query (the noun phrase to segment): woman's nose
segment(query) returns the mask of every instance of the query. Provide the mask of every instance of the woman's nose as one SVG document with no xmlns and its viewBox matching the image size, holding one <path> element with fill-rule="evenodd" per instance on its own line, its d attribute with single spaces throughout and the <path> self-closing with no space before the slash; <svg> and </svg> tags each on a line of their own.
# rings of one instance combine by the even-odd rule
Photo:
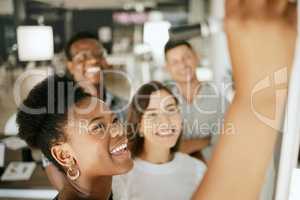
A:
<svg viewBox="0 0 300 200">
<path fill-rule="evenodd" d="M 116 123 L 118 124 L 113 124 L 110 128 L 109 130 L 110 134 L 111 137 L 113 138 L 117 137 L 121 137 L 125 135 L 125 132 L 123 127 L 121 123 Z"/>
<path fill-rule="evenodd" d="M 170 123 L 171 121 L 170 122 L 170 117 L 168 113 L 162 113 L 160 116 L 161 121 L 164 123 Z"/>
</svg>

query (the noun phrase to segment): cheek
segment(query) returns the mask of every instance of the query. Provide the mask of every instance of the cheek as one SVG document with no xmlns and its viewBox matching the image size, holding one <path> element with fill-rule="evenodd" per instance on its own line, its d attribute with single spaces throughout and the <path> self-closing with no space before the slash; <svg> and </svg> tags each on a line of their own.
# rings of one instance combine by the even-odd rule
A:
<svg viewBox="0 0 300 200">
<path fill-rule="evenodd" d="M 104 138 L 103 141 L 95 139 L 87 138 L 81 138 L 81 139 L 74 148 L 74 152 L 76 153 L 76 157 L 77 159 L 81 169 L 85 171 L 89 171 L 91 168 L 94 169 L 98 168 L 103 165 L 103 161 L 108 159 L 108 153 L 107 146 Z"/>
<path fill-rule="evenodd" d="M 155 133 L 157 132 L 158 128 L 158 127 L 157 123 L 153 122 L 151 123 L 146 124 L 148 125 L 142 124 L 144 125 L 140 128 L 142 128 L 142 132 L 144 136 L 145 139 L 151 141 L 153 141 L 155 138 Z"/>
<path fill-rule="evenodd" d="M 182 118 L 180 114 L 176 114 L 176 117 L 175 115 L 172 121 L 173 124 L 177 126 L 175 127 L 182 128 Z"/>
<path fill-rule="evenodd" d="M 178 71 L 178 67 L 173 67 L 175 66 L 171 67 L 170 71 L 172 75 L 177 75 Z"/>
<path fill-rule="evenodd" d="M 100 79 L 100 74 L 86 74 L 85 77 L 93 84 L 99 83 Z"/>
<path fill-rule="evenodd" d="M 174 117 L 170 120 L 173 127 L 174 126 L 175 126 L 178 134 L 179 136 L 183 128 L 182 119 L 180 115 L 179 114 L 175 116 L 172 116 Z"/>
<path fill-rule="evenodd" d="M 198 65 L 197 59 L 191 59 L 188 61 L 188 65 L 192 67 L 194 69 L 196 69 Z"/>
<path fill-rule="evenodd" d="M 141 128 L 141 133 L 146 137 L 144 138 L 149 138 L 155 131 L 156 128 L 155 127 L 154 123 L 150 123 L 150 122 L 148 123 L 143 123 L 142 127 Z"/>
<path fill-rule="evenodd" d="M 75 75 L 80 75 L 84 73 L 84 65 L 82 64 L 74 64 L 74 67 L 71 73 L 73 73 Z"/>
</svg>

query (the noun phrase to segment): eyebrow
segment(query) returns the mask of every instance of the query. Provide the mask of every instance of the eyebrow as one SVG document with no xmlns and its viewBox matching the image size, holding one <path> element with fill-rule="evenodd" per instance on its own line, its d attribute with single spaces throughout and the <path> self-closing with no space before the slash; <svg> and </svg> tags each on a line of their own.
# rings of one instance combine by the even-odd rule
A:
<svg viewBox="0 0 300 200">
<path fill-rule="evenodd" d="M 154 111 L 158 109 L 155 108 L 150 108 L 148 109 L 144 110 L 146 111 Z"/>
<path fill-rule="evenodd" d="M 166 106 L 165 107 L 167 108 L 172 106 L 176 106 L 176 103 L 171 103 Z M 154 111 L 159 109 L 153 108 L 149 108 L 151 109 L 146 109 L 146 111 Z"/>
<path fill-rule="evenodd" d="M 89 122 L 89 125 L 93 123 L 94 121 L 99 120 L 105 118 L 103 116 L 99 116 L 94 118 Z"/>
<path fill-rule="evenodd" d="M 89 122 L 88 126 L 89 125 L 95 121 L 100 120 L 104 118 L 103 116 L 99 116 L 94 118 Z M 113 113 L 110 114 L 112 118 L 117 118 L 117 116 Z"/>
</svg>

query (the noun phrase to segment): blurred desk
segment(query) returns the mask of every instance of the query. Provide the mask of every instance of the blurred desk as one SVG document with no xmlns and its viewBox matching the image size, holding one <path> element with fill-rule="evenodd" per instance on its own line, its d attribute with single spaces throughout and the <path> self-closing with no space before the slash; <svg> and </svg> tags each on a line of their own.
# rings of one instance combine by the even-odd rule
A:
<svg viewBox="0 0 300 200">
<path fill-rule="evenodd" d="M 0 181 L 0 200 L 27 199 L 52 199 L 56 196 L 57 192 L 53 188 L 49 182 L 45 172 L 44 171 L 41 166 L 41 163 L 37 163 L 37 166 L 32 175 L 30 180 L 24 181 Z M 7 148 L 5 150 L 5 168 L 12 161 L 24 161 L 24 150 L 27 151 L 29 149 L 11 150 Z M 1 140 L 5 137 L 0 137 Z M 2 176 L 3 169 L 1 174 Z"/>
</svg>

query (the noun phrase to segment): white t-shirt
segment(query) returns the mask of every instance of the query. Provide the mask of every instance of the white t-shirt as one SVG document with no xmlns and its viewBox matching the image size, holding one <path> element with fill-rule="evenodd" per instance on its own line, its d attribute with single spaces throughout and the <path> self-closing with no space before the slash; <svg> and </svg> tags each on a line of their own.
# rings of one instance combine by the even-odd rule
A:
<svg viewBox="0 0 300 200">
<path fill-rule="evenodd" d="M 153 164 L 138 158 L 134 160 L 134 167 L 130 172 L 124 175 L 114 176 L 112 184 L 113 198 L 115 200 L 181 200 L 190 200 L 193 194 L 203 177 L 207 168 L 204 163 L 183 153 L 175 153 L 173 161 L 163 164 Z"/>
</svg>

